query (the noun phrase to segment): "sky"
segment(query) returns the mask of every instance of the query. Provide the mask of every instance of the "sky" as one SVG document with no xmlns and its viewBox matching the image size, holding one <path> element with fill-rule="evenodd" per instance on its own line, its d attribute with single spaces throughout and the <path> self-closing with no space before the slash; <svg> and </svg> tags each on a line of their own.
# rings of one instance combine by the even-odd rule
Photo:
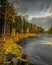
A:
<svg viewBox="0 0 52 65">
<path fill-rule="evenodd" d="M 38 25 L 41 26 L 46 29 L 49 28 L 52 23 L 52 0 L 14 0 L 14 4 L 13 2 L 15 9 L 16 7 L 16 12 L 20 13 L 18 14 L 25 17 L 24 18 L 28 20 L 30 22 Z M 11 3 L 13 0 L 10 0 Z"/>
</svg>

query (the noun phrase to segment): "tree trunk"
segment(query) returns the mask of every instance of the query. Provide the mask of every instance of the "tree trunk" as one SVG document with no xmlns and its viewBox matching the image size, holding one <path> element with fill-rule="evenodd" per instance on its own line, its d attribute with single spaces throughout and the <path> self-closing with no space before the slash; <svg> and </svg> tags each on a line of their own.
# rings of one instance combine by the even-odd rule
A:
<svg viewBox="0 0 52 65">
<path fill-rule="evenodd" d="M 4 29 L 5 17 L 6 6 L 7 0 L 1 0 L 0 2 L 1 8 L 0 6 L 1 11 L 1 15 L 0 22 L 0 37 L 2 37 L 2 33 L 4 33 Z"/>
</svg>

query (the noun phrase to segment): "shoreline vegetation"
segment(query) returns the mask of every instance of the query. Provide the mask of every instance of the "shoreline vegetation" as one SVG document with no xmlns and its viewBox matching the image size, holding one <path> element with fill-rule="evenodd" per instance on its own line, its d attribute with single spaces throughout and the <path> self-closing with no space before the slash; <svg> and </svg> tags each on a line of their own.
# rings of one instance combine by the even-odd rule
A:
<svg viewBox="0 0 52 65">
<path fill-rule="evenodd" d="M 24 54 L 22 50 L 18 44 L 18 43 L 15 42 L 19 42 L 19 41 L 24 39 L 25 38 L 36 36 L 36 34 L 28 33 L 22 34 L 24 33 L 20 34 L 19 33 L 14 35 L 3 37 L 4 38 L 0 38 L 0 51 L 1 49 L 0 54 L 0 64 L 3 65 L 1 64 L 6 65 L 8 65 L 6 64 L 12 65 L 11 62 L 15 65 L 15 64 L 18 65 L 16 64 L 23 65 L 22 63 L 24 63 L 24 65 L 28 65 L 26 64 L 31 65 L 32 65 L 34 64 L 30 62 L 32 61 Z"/>
</svg>

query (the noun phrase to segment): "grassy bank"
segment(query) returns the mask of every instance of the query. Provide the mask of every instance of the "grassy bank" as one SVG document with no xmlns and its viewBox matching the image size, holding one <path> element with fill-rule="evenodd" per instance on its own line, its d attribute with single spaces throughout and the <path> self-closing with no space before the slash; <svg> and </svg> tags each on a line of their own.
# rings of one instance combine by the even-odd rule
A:
<svg viewBox="0 0 52 65">
<path fill-rule="evenodd" d="M 26 34 L 20 33 L 22 34 L 17 33 L 16 35 L 11 35 L 11 36 L 13 39 L 13 41 L 18 41 L 25 38 L 36 36 L 36 34 L 28 33 L 24 33 Z"/>
<path fill-rule="evenodd" d="M 23 64 L 25 61 L 25 64 L 23 65 L 26 65 L 26 63 L 29 65 L 31 64 L 29 60 L 26 55 L 25 56 L 22 50 L 19 45 L 14 42 L 18 41 L 22 40 L 20 39 L 31 37 L 36 36 L 36 34 L 27 33 L 23 34 L 24 33 L 20 34 L 19 33 L 14 35 L 8 36 L 4 36 L 1 38 L 0 39 L 0 63 L 3 64 L 4 62 L 4 64 L 8 62 L 8 60 L 9 58 L 11 63 L 11 61 L 15 56 L 15 60 L 17 57 L 17 61 L 18 59 L 21 63 L 22 60 Z M 14 56 L 14 57 L 13 58 L 13 56 Z M 27 61 L 28 61 L 28 62 L 27 63 Z"/>
</svg>

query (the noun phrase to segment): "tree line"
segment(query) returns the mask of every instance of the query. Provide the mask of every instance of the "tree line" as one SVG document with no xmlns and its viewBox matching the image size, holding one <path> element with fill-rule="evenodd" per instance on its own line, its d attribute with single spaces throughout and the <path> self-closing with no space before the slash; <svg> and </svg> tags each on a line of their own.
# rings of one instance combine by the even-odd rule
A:
<svg viewBox="0 0 52 65">
<path fill-rule="evenodd" d="M 16 14 L 15 8 L 14 7 L 11 3 L 6 0 L 1 0 L 0 7 L 0 15 L 1 13 L 0 18 L 0 35 L 1 37 L 4 33 L 4 35 L 8 33 L 11 34 L 14 29 L 16 34 L 17 32 L 20 33 L 29 33 L 27 32 L 34 33 L 39 33 L 44 31 L 44 29 L 43 28 L 36 25 L 28 22 L 28 21 L 25 20 L 25 18 L 21 19 L 21 17 L 17 15 Z"/>
</svg>

